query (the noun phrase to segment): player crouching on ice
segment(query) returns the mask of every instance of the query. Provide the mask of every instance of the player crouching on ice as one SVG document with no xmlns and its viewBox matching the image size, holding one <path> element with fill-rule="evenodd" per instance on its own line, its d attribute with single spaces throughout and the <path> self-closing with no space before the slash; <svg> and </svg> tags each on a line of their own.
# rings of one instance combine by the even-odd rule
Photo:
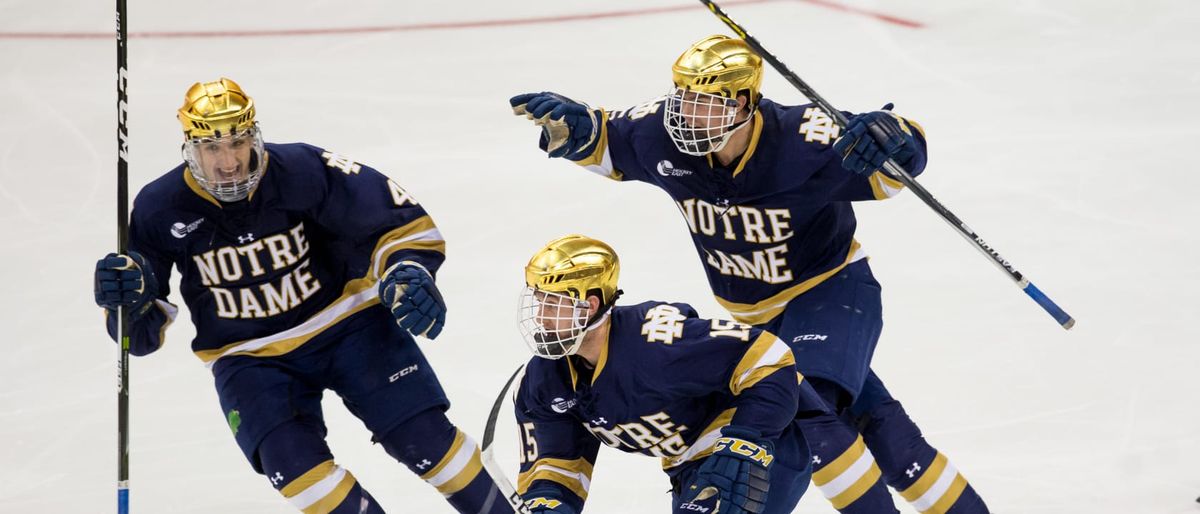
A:
<svg viewBox="0 0 1200 514">
<path fill-rule="evenodd" d="M 526 285 L 520 304 L 520 329 L 533 354 L 517 391 L 515 409 L 523 445 L 518 490 L 533 513 L 574 514 L 580 512 L 587 497 L 592 467 L 601 443 L 628 452 L 658 457 L 672 484 L 673 512 L 790 514 L 807 488 L 811 476 L 809 448 L 794 419 L 827 408 L 797 372 L 791 350 L 771 333 L 731 321 L 701 319 L 688 304 L 659 302 L 617 307 L 619 262 L 614 250 L 602 241 L 571 234 L 553 241 L 534 255 L 525 269 Z"/>
<path fill-rule="evenodd" d="M 448 399 L 413 337 L 435 338 L 442 329 L 446 308 L 433 278 L 445 257 L 445 244 L 431 217 L 404 189 L 378 171 L 310 145 L 263 143 L 251 98 L 231 79 L 192 85 L 178 114 L 184 130 L 184 162 L 143 188 L 135 200 L 129 230 L 128 256 L 111 254 L 96 263 L 96 302 L 106 309 L 110 335 L 115 332 L 117 306 L 129 309 L 130 352 L 142 356 L 158 350 L 177 309 L 166 301 L 172 266 L 181 272 L 181 290 L 197 332 L 191 348 L 213 373 L 222 412 L 247 460 L 294 506 L 305 513 L 376 514 L 385 512 L 350 472 L 337 465 L 326 442 L 321 400 L 324 389 L 334 390 L 385 451 L 442 493 L 453 508 L 462 513 L 512 514 L 489 474 L 481 469 L 480 453 L 474 442 L 447 419 Z"/>
</svg>

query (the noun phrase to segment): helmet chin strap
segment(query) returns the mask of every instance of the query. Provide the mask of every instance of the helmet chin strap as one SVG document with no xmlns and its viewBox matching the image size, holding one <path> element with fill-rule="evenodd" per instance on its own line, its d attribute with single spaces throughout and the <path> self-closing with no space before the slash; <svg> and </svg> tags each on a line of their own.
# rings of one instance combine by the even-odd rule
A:
<svg viewBox="0 0 1200 514">
<path fill-rule="evenodd" d="M 616 300 L 623 294 L 622 290 L 618 289 L 611 300 L 589 319 L 585 325 L 583 332 L 585 334 L 596 328 L 608 318 L 611 313 L 611 309 L 615 304 Z"/>
</svg>

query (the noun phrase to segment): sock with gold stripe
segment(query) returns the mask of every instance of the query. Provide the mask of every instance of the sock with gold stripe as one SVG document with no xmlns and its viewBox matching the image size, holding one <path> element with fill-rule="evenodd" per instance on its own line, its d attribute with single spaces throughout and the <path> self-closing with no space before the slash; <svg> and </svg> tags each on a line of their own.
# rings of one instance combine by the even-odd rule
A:
<svg viewBox="0 0 1200 514">
<path fill-rule="evenodd" d="M 430 409 L 409 420 L 392 430 L 379 441 L 385 450 L 445 496 L 448 502 L 457 512 L 473 514 L 512 514 L 512 510 L 488 473 L 483 469 L 480 451 L 476 443 L 467 435 L 453 426 L 440 409 Z"/>
<path fill-rule="evenodd" d="M 849 425 L 831 414 L 807 420 L 797 420 L 809 444 L 813 459 L 812 481 L 835 509 L 844 514 L 863 514 L 898 513 L 890 493 L 882 480 L 880 470 L 860 435 L 853 431 Z"/>
<path fill-rule="evenodd" d="M 281 425 L 270 432 L 260 445 L 257 452 L 264 473 L 274 487 L 298 510 L 306 514 L 384 514 L 382 508 L 358 482 L 352 473 L 336 464 L 323 436 L 323 429 L 317 421 L 296 419 Z"/>
<path fill-rule="evenodd" d="M 900 403 L 889 395 L 875 376 L 871 375 L 860 400 L 870 400 L 869 393 L 875 397 L 868 409 L 856 404 L 854 409 L 861 422 L 863 436 L 867 446 L 875 455 L 884 476 L 884 480 L 921 514 L 987 514 L 988 510 L 982 499 L 946 457 L 926 442 L 919 429 L 906 413 Z"/>
</svg>

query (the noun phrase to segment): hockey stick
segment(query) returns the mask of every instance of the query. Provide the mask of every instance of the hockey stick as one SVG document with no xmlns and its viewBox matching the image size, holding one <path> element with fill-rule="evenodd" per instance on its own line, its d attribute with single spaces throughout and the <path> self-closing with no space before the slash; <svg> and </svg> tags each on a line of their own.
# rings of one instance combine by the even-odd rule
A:
<svg viewBox="0 0 1200 514">
<path fill-rule="evenodd" d="M 492 407 L 487 420 L 483 437 L 481 453 L 482 464 L 492 477 L 497 486 L 505 496 L 506 499 L 516 512 L 522 514 L 529 514 L 529 513 L 516 489 L 508 479 L 503 470 L 495 460 L 493 455 L 494 441 L 494 434 L 500 410 L 508 391 L 518 375 L 525 369 L 523 364 L 512 374 L 501 390 Z"/>
<path fill-rule="evenodd" d="M 127 251 L 128 216 L 128 167 L 127 90 L 127 11 L 126 0 L 116 0 L 117 40 L 117 104 L 118 114 L 117 137 L 118 149 L 117 178 L 117 253 L 124 256 Z M 127 310 L 118 306 L 117 339 L 120 343 L 118 372 L 119 376 L 118 403 L 118 477 L 117 488 L 118 514 L 129 514 L 129 355 L 130 340 L 126 332 L 128 325 Z"/>
<path fill-rule="evenodd" d="M 1058 322 L 1065 329 L 1071 329 L 1076 321 L 1043 293 L 1011 263 L 960 219 L 938 201 L 897 163 L 889 158 L 883 169 L 893 178 L 901 182 L 961 235 L 1003 271 L 1031 298 Z M 820 108 L 841 128 L 845 128 L 848 121 L 846 117 L 816 92 L 737 23 L 730 19 L 722 9 L 712 0 L 699 0 L 716 16 L 738 35 L 756 52 L 781 74 L 786 80 Z"/>
</svg>

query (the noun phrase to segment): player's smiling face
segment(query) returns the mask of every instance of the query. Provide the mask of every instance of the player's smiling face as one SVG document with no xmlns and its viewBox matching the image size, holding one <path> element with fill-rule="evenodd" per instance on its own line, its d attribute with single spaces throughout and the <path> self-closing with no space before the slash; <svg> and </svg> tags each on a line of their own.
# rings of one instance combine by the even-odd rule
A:
<svg viewBox="0 0 1200 514">
<path fill-rule="evenodd" d="M 249 135 L 242 135 L 199 142 L 196 146 L 196 158 L 203 174 L 211 184 L 219 186 L 232 185 L 247 180 L 253 147 L 253 137 Z"/>
</svg>

